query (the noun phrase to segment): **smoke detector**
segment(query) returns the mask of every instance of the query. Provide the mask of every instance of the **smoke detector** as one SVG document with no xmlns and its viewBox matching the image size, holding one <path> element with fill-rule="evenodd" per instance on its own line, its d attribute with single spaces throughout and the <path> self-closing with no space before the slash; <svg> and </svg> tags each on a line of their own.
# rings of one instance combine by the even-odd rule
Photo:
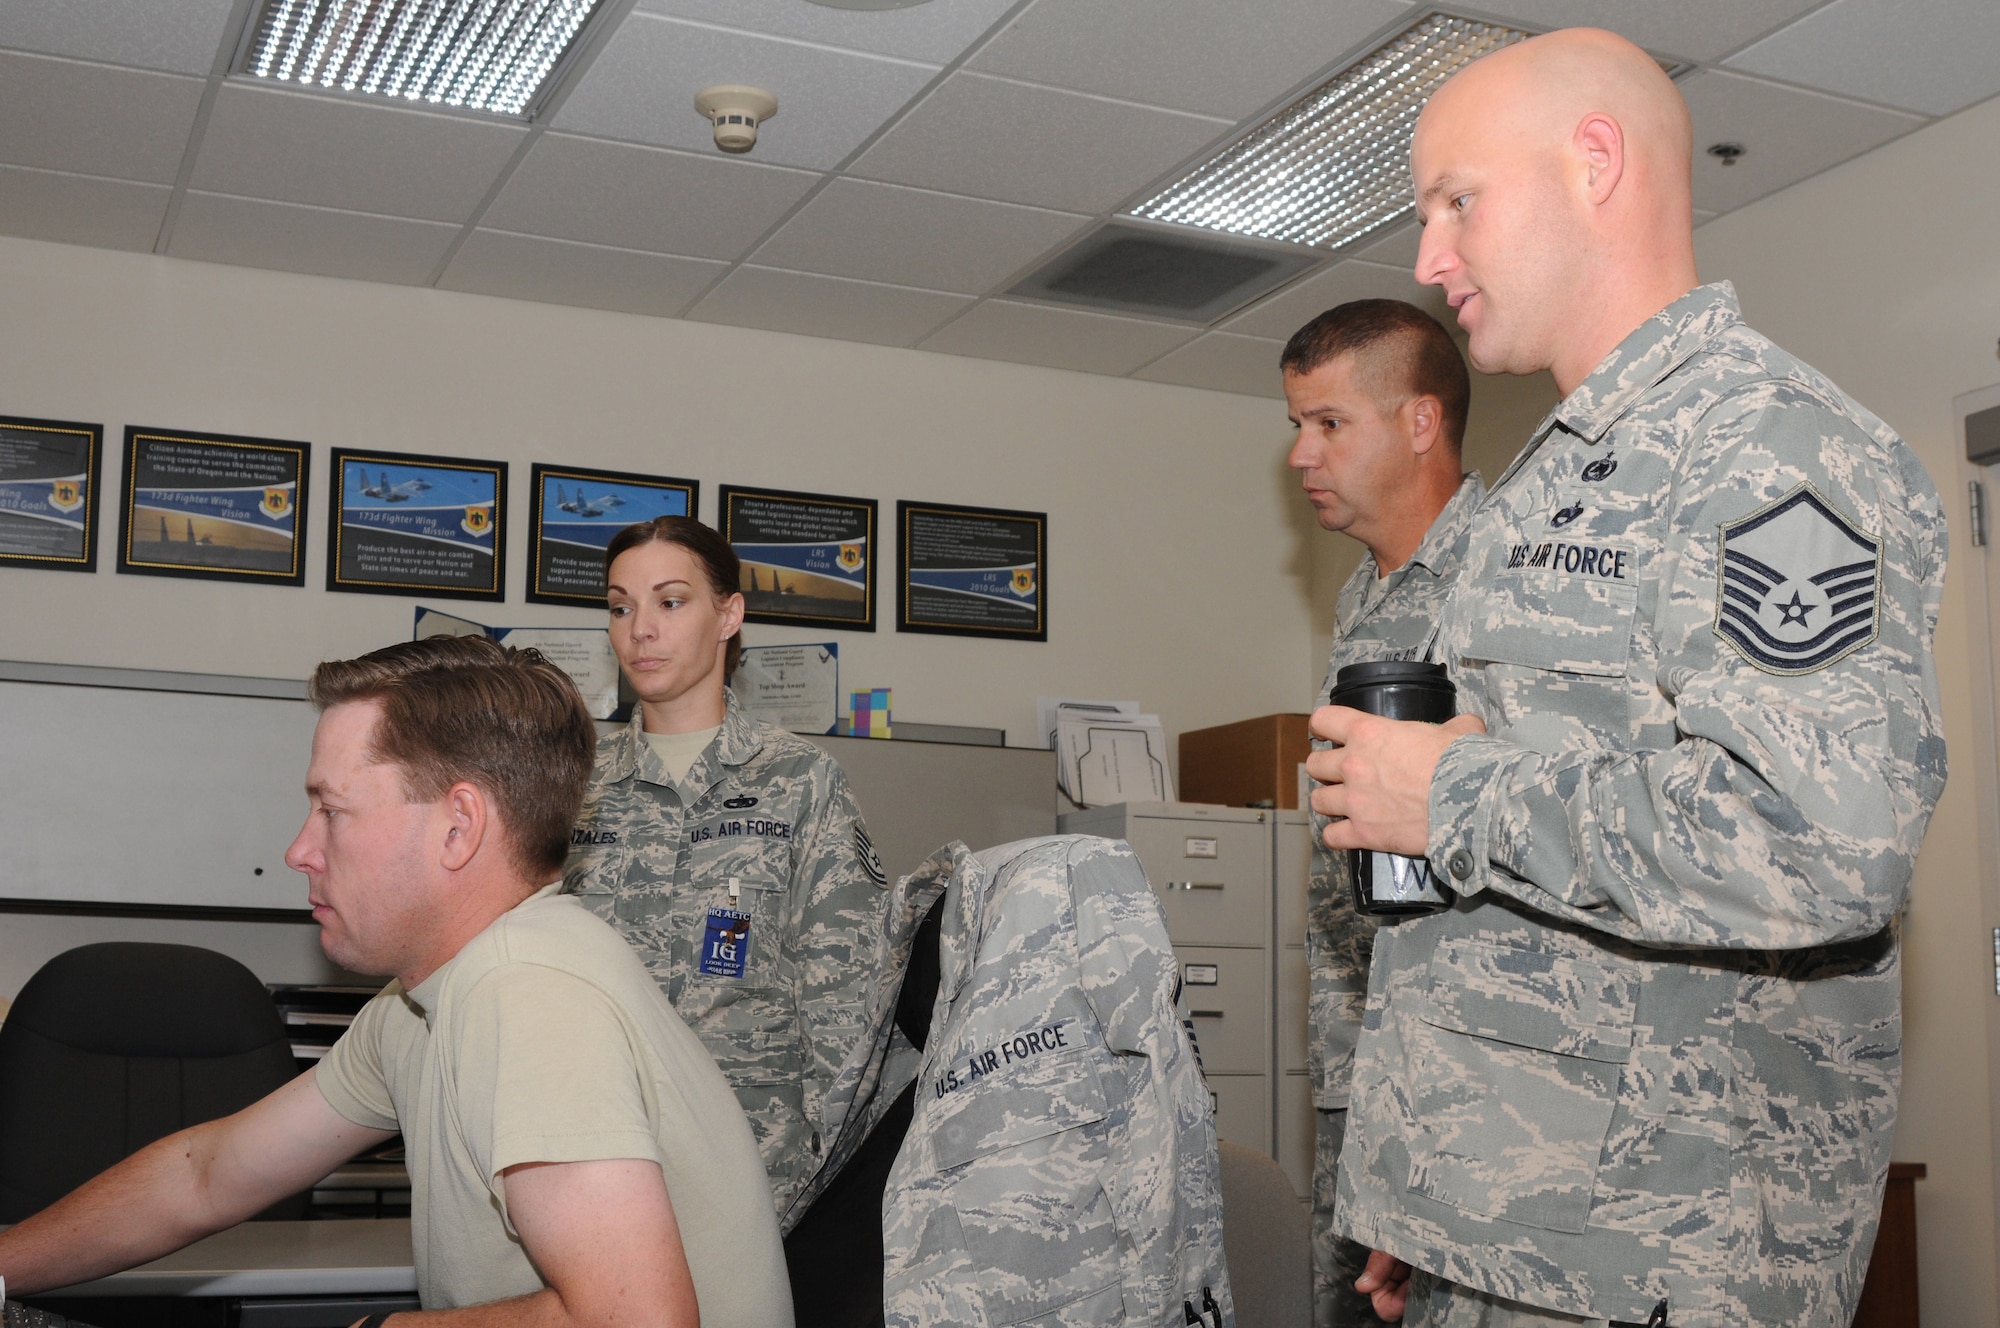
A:
<svg viewBox="0 0 2000 1328">
<path fill-rule="evenodd" d="M 739 154 L 749 152 L 756 142 L 760 123 L 774 116 L 778 108 L 776 97 L 763 89 L 742 85 L 718 85 L 703 89 L 695 98 L 695 109 L 712 123 L 715 143 L 722 151 Z"/>
</svg>

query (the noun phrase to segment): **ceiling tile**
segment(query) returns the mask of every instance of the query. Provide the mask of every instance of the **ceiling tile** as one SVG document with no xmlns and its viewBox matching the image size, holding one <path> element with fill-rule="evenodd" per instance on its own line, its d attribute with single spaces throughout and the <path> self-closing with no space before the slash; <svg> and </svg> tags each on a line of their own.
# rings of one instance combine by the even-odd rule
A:
<svg viewBox="0 0 2000 1328">
<path fill-rule="evenodd" d="M 1338 305 L 1358 299 L 1377 298 L 1399 299 L 1420 307 L 1451 329 L 1455 325 L 1441 288 L 1417 284 L 1410 269 L 1347 259 L 1324 268 L 1221 324 L 1228 332 L 1285 340 L 1311 319 Z"/>
<path fill-rule="evenodd" d="M 1217 332 L 1205 334 L 1136 372 L 1136 378 L 1264 397 L 1284 398 L 1279 361 L 1285 342 Z"/>
<path fill-rule="evenodd" d="M 1010 301 L 989 300 L 918 344 L 921 349 L 1111 375 L 1125 375 L 1196 336 L 1195 328 Z"/>
<path fill-rule="evenodd" d="M 644 253 L 481 229 L 468 236 L 438 284 L 442 288 L 539 302 L 580 306 L 665 317 L 678 317 L 726 267 L 725 263 Z"/>
<path fill-rule="evenodd" d="M 172 192 L 168 186 L 141 184 L 23 168 L 0 166 L 0 234 L 107 248 L 152 251 Z"/>
<path fill-rule="evenodd" d="M 819 177 L 809 173 L 751 163 L 549 134 L 533 146 L 481 221 L 496 229 L 683 256 L 732 259 L 744 253 L 811 188 Z"/>
<path fill-rule="evenodd" d="M 0 46 L 136 67 L 207 76 L 219 55 L 233 6 L 232 0 L 11 0 L 0 6 Z"/>
<path fill-rule="evenodd" d="M 1875 108 L 1829 96 L 1775 85 L 1744 76 L 1704 70 L 1680 81 L 1695 125 L 1694 204 L 1701 209 L 1723 213 L 1826 169 L 1924 124 L 1920 117 Z M 1746 152 L 1731 166 L 1705 152 L 1708 145 L 1725 141 L 1741 143 Z"/>
<path fill-rule="evenodd" d="M 969 298 L 901 287 L 745 266 L 731 273 L 688 314 L 689 319 L 826 338 L 907 347 L 972 302 Z"/>
<path fill-rule="evenodd" d="M 1422 235 L 1422 227 L 1412 220 L 1375 243 L 1359 248 L 1352 256 L 1366 260 L 1414 271 Z"/>
<path fill-rule="evenodd" d="M 1655 54 L 1695 61 L 1714 61 L 1816 6 L 1824 0 L 1540 0 L 1482 0 L 1475 8 L 1496 18 L 1510 19 L 1537 31 L 1576 26 L 1594 26 L 1616 31 Z"/>
<path fill-rule="evenodd" d="M 752 156 L 760 162 L 824 169 L 837 165 L 936 76 L 936 68 L 634 14 L 626 20 L 557 113 L 552 126 L 567 131 L 717 155 L 712 127 L 693 107 L 696 93 L 713 84 L 747 84 L 770 90 L 780 103 L 778 112 L 760 131 Z"/>
<path fill-rule="evenodd" d="M 469 219 L 527 132 L 524 126 L 230 83 L 220 91 L 203 139 L 190 187 L 207 191 L 404 217 L 461 222 Z"/>
<path fill-rule="evenodd" d="M 754 254 L 755 261 L 763 265 L 940 290 L 982 295 L 1088 224 L 1087 217 L 842 178 L 830 183 Z"/>
<path fill-rule="evenodd" d="M 0 52 L 0 162 L 146 182 L 171 183 L 175 179 L 201 98 L 203 82 L 195 78 L 115 69 L 72 61 Z"/>
<path fill-rule="evenodd" d="M 1231 128 L 1228 122 L 1164 111 L 960 72 L 950 78 L 881 138 L 850 169 L 856 176 L 1075 212 L 1105 212 Z"/>
<path fill-rule="evenodd" d="M 764 34 L 850 50 L 897 56 L 941 65 L 954 59 L 1012 7 L 1016 0 L 952 0 L 948 3 L 922 3 L 899 9 L 856 11 L 790 0 L 639 0 L 638 11 L 700 21 L 741 31 Z"/>
<path fill-rule="evenodd" d="M 2000 7 L 1991 0 L 1930 0 L 1914 5 L 1905 0 L 1836 0 L 1729 59 L 1728 66 L 1942 117 L 2000 92 Z"/>
<path fill-rule="evenodd" d="M 182 202 L 167 252 L 177 257 L 346 278 L 402 284 L 427 284 L 459 229 L 449 225 L 216 195 L 190 191 Z"/>
<path fill-rule="evenodd" d="M 1238 0 L 1226 5 L 1207 0 L 1038 0 L 980 51 L 968 67 L 1059 87 L 1238 120 L 1257 111 L 1349 54 L 1383 27 L 1413 12 L 1405 0 L 1348 0 L 1333 6 L 1322 0 Z"/>
</svg>

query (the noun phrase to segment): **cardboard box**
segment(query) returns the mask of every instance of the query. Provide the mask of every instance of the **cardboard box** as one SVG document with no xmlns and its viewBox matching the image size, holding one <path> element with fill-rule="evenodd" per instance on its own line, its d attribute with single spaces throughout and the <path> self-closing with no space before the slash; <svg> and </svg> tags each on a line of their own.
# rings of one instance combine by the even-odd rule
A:
<svg viewBox="0 0 2000 1328">
<path fill-rule="evenodd" d="M 1308 713 L 1271 714 L 1227 725 L 1181 733 L 1179 740 L 1179 791 L 1182 800 L 1236 806 L 1266 801 L 1280 809 L 1297 809 L 1297 766 L 1309 756 Z"/>
</svg>

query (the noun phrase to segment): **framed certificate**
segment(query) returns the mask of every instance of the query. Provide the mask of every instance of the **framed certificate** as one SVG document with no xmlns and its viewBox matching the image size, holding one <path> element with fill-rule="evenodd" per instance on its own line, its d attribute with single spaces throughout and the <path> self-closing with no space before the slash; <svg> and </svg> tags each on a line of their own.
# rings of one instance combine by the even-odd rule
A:
<svg viewBox="0 0 2000 1328">
<path fill-rule="evenodd" d="M 723 485 L 720 491 L 718 528 L 740 557 L 747 619 L 752 622 L 875 631 L 875 564 L 878 503 L 872 500 Z"/>
<path fill-rule="evenodd" d="M 612 537 L 624 527 L 667 515 L 692 517 L 698 511 L 698 481 L 536 464 L 532 468 L 533 507 L 531 517 L 527 599 L 533 602 L 605 608 L 605 552 Z"/>
<path fill-rule="evenodd" d="M 327 566 L 328 591 L 434 596 L 503 601 L 507 463 L 342 449 L 331 450 L 333 495 Z"/>
<path fill-rule="evenodd" d="M 303 586 L 310 443 L 131 427 L 125 433 L 125 474 L 117 568 L 118 572 Z"/>
<path fill-rule="evenodd" d="M 27 566 L 88 572 L 96 570 L 97 503 L 102 444 L 101 425 L 0 417 L 0 565 Z"/>
<path fill-rule="evenodd" d="M 1047 570 L 1046 513 L 898 501 L 898 631 L 1046 641 Z"/>
</svg>

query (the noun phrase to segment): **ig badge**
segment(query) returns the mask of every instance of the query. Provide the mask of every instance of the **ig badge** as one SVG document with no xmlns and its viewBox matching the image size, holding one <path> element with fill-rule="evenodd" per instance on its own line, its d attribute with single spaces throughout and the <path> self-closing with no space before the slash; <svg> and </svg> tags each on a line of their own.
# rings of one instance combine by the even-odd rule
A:
<svg viewBox="0 0 2000 1328">
<path fill-rule="evenodd" d="M 1849 521 L 1810 485 L 1805 485 L 1720 531 L 1719 581 L 1715 630 L 1752 664 L 1773 674 L 1798 675 L 1824 668 L 1874 640 L 1879 627 L 1880 542 Z"/>
</svg>

